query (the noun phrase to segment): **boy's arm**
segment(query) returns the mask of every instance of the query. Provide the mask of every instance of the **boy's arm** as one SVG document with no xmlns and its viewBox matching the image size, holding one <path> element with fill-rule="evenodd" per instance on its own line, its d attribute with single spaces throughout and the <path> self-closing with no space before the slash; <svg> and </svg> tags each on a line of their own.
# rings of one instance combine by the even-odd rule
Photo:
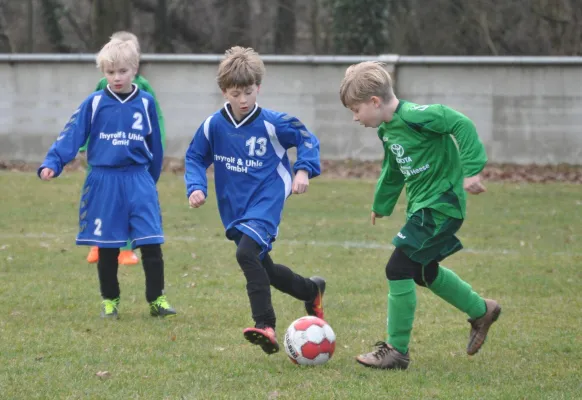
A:
<svg viewBox="0 0 582 400">
<path fill-rule="evenodd" d="M 460 157 L 463 169 L 463 173 L 465 177 L 471 177 L 479 174 L 484 168 L 487 161 L 487 156 L 483 145 L 478 136 L 474 123 L 465 115 L 455 110 L 440 104 L 433 104 L 435 105 L 423 106 L 415 110 L 410 110 L 415 114 L 408 114 L 413 119 L 425 120 L 428 119 L 431 121 L 423 125 L 427 130 L 434 133 L 444 135 L 452 135 L 455 139 L 458 145 Z"/>
<path fill-rule="evenodd" d="M 149 119 L 151 126 L 151 132 L 146 138 L 146 143 L 153 157 L 151 164 L 148 171 L 156 184 L 159 179 L 163 165 L 163 152 L 164 154 L 161 138 L 160 127 L 159 127 L 155 105 L 149 102 L 147 111 L 149 115 Z"/>
<path fill-rule="evenodd" d="M 40 178 L 40 172 L 45 168 L 50 168 L 55 172 L 54 177 L 60 176 L 65 165 L 74 159 L 82 144 L 86 142 L 90 133 L 92 111 L 90 98 L 83 102 L 71 117 L 49 150 L 45 159 L 39 168 L 37 172 Z"/>
<path fill-rule="evenodd" d="M 154 98 L 156 110 L 158 118 L 158 122 L 160 130 L 162 143 L 163 148 L 165 149 L 166 143 L 166 138 L 164 118 L 162 112 L 161 108 L 158 101 L 153 88 L 150 83 L 146 79 L 144 78 L 140 80 L 140 89 L 145 91 L 152 95 L 153 99 Z"/>
<path fill-rule="evenodd" d="M 293 147 L 297 147 L 297 159 L 293 167 L 294 172 L 296 175 L 298 170 L 303 170 L 307 172 L 309 179 L 316 177 L 321 174 L 320 156 L 319 145 L 319 141 L 316 136 L 307 129 L 304 124 L 295 117 L 294 117 L 285 114 L 281 116 L 276 129 L 276 138 L 285 150 Z M 272 136 L 271 138 L 276 151 L 277 149 Z M 273 134 L 269 132 L 270 137 Z"/>
<path fill-rule="evenodd" d="M 390 151 L 388 149 L 385 154 L 381 173 L 376 186 L 372 208 L 372 211 L 377 214 L 383 216 L 387 216 L 391 215 L 402 190 L 404 186 L 404 176 L 401 172 Z"/>
<path fill-rule="evenodd" d="M 203 125 L 199 128 L 190 144 L 185 156 L 185 171 L 184 180 L 185 180 L 187 199 L 196 190 L 201 190 L 207 198 L 207 184 L 206 169 L 213 163 L 212 153 L 209 140 L 210 122 L 211 118 L 208 118 Z"/>
<path fill-rule="evenodd" d="M 449 131 L 455 138 L 459 147 L 460 157 L 465 177 L 471 177 L 480 173 L 484 168 L 488 160 L 484 146 L 479 137 L 473 121 L 461 113 L 446 106 L 442 106 L 444 119 L 445 120 Z"/>
</svg>

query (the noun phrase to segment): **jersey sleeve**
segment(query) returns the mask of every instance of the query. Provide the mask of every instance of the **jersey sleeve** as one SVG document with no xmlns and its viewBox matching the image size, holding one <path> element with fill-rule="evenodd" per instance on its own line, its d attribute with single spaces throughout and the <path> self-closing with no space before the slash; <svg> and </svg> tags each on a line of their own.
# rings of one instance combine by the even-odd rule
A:
<svg viewBox="0 0 582 400">
<path fill-rule="evenodd" d="M 92 97 L 88 97 L 73 114 L 49 150 L 43 162 L 36 173 L 40 176 L 41 169 L 49 168 L 55 171 L 55 177 L 59 176 L 66 164 L 74 159 L 83 143 L 87 141 L 90 133 L 92 113 Z"/>
<path fill-rule="evenodd" d="M 484 168 L 488 160 L 484 146 L 479 137 L 474 123 L 468 117 L 457 111 L 442 105 L 443 119 L 447 127 L 447 131 L 454 136 L 459 148 L 460 157 L 465 177 L 471 177 L 480 173 Z"/>
<path fill-rule="evenodd" d="M 186 188 L 186 193 L 188 198 L 195 190 L 201 190 L 207 198 L 208 195 L 207 190 L 207 183 L 206 170 L 213 162 L 211 146 L 209 141 L 210 133 L 210 128 L 211 117 L 209 117 L 199 128 L 195 134 L 187 150 L 185 157 L 185 173 L 184 177 Z"/>
<path fill-rule="evenodd" d="M 401 172 L 395 159 L 390 151 L 385 151 L 381 174 L 377 182 L 372 208 L 375 213 L 383 216 L 387 216 L 391 215 L 405 183 L 404 176 Z"/>
<path fill-rule="evenodd" d="M 307 129 L 303 123 L 295 117 L 283 114 L 278 121 L 276 133 L 280 144 L 286 149 L 297 147 L 297 159 L 293 167 L 294 173 L 300 170 L 306 170 L 310 179 L 316 177 L 321 174 L 319 141 L 315 135 Z"/>
<path fill-rule="evenodd" d="M 420 105 L 415 105 L 410 107 L 406 116 L 407 120 L 422 127 L 426 131 L 443 135 L 452 135 L 455 139 L 458 145 L 464 176 L 469 177 L 476 175 L 482 171 L 487 161 L 487 157 L 484 145 L 479 138 L 476 128 L 472 120 L 463 114 L 449 107 L 439 104 L 418 106 Z"/>
<path fill-rule="evenodd" d="M 164 153 L 159 125 L 155 105 L 151 102 L 149 102 L 147 112 L 149 116 L 149 120 L 151 125 L 151 132 L 146 138 L 146 143 L 153 157 L 151 164 L 148 171 L 156 183 L 159 179 L 162 170 Z"/>
</svg>

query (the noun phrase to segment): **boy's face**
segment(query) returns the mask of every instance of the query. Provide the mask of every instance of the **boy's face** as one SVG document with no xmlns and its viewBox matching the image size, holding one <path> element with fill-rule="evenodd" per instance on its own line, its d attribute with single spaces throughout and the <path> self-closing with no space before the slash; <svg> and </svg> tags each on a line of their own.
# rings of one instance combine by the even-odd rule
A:
<svg viewBox="0 0 582 400">
<path fill-rule="evenodd" d="M 349 108 L 353 113 L 353 120 L 359 123 L 365 127 L 377 128 L 383 122 L 389 122 L 392 116 L 386 121 L 386 108 L 380 98 L 376 96 L 372 96 L 367 102 L 352 104 Z"/>
<path fill-rule="evenodd" d="M 137 72 L 136 69 L 125 63 L 121 63 L 113 64 L 107 63 L 104 68 L 104 73 L 106 80 L 113 92 L 118 93 L 128 93 L 133 90 L 132 83 Z"/>
<path fill-rule="evenodd" d="M 251 111 L 255 104 L 260 87 L 255 84 L 245 87 L 235 87 L 229 88 L 223 91 L 224 98 L 231 104 L 235 119 L 240 120 Z"/>
</svg>

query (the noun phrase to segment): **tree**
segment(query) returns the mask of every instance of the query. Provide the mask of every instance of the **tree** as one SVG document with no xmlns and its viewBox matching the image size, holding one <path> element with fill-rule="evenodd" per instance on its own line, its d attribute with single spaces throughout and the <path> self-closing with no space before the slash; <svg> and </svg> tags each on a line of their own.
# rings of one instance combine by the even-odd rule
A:
<svg viewBox="0 0 582 400">
<path fill-rule="evenodd" d="M 274 42 L 275 51 L 280 54 L 292 54 L 295 52 L 296 24 L 295 0 L 278 0 L 277 13 L 275 21 L 275 44 Z"/>
<path fill-rule="evenodd" d="M 379 54 L 385 52 L 387 48 L 388 19 L 387 4 L 387 0 L 331 0 L 333 23 L 334 49 L 336 54 Z"/>
<path fill-rule="evenodd" d="M 167 0 L 157 0 L 157 8 L 155 14 L 154 48 L 155 52 L 160 53 L 168 53 L 172 52 L 172 48 L 170 38 L 170 27 L 168 23 L 168 15 Z"/>
<path fill-rule="evenodd" d="M 102 47 L 109 39 L 112 34 L 117 31 L 124 30 L 130 31 L 132 23 L 131 16 L 132 6 L 130 0 L 93 0 L 91 12 L 92 39 L 93 49 L 96 50 Z"/>
<path fill-rule="evenodd" d="M 62 15 L 63 5 L 57 0 L 41 0 L 41 6 L 43 25 L 51 43 L 58 52 L 63 53 L 67 53 L 71 51 L 70 47 L 66 42 L 61 26 L 60 19 Z"/>
</svg>

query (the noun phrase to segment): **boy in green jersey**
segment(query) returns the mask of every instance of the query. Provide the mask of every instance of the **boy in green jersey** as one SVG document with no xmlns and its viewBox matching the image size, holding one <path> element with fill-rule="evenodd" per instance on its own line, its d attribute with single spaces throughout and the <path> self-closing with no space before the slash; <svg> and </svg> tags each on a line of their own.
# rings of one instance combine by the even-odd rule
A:
<svg viewBox="0 0 582 400">
<path fill-rule="evenodd" d="M 166 141 L 164 120 L 162 112 L 152 87 L 148 81 L 143 76 L 138 73 L 134 78 L 133 83 L 136 84 L 139 89 L 149 93 L 154 97 L 160 130 L 163 150 L 165 146 Z M 120 253 L 118 257 L 118 263 L 121 265 L 134 265 L 138 263 L 139 259 L 132 249 L 131 245 L 128 240 L 127 245 L 120 249 Z M 133 42 L 140 53 L 140 47 L 138 39 L 133 33 L 122 31 L 117 31 L 110 38 Z M 98 263 L 98 247 L 92 246 L 87 256 L 87 261 L 90 263 Z M 107 82 L 106 78 L 102 78 L 98 83 L 95 91 L 104 90 L 107 86 Z M 87 149 L 88 141 L 78 150 L 84 153 Z M 90 165 L 89 168 L 87 172 L 90 172 Z"/>
<path fill-rule="evenodd" d="M 487 161 L 485 150 L 478 136 L 473 122 L 461 113 L 440 104 L 420 105 L 400 100 L 394 95 L 391 78 L 382 62 L 365 62 L 349 67 L 341 84 L 340 95 L 342 103 L 353 112 L 354 120 L 367 127 L 378 128 L 378 135 L 383 144 L 385 154 L 381 174 L 377 183 L 371 214 L 373 226 L 377 218 L 391 215 L 402 189 L 406 186 L 407 205 L 407 221 L 392 241 L 395 249 L 386 266 L 389 289 L 388 301 L 387 342 L 378 342 L 373 352 L 359 356 L 355 359 L 364 366 L 386 369 L 406 369 L 410 363 L 409 346 L 416 305 L 416 285 L 423 286 L 469 316 L 471 327 L 467 351 L 470 356 L 476 354 L 484 342 L 490 327 L 500 315 L 501 308 L 495 300 L 484 299 L 452 271 L 439 264 L 443 259 L 461 249 L 462 245 L 455 235 L 465 219 L 466 193 L 478 194 L 486 191 L 479 176 Z"/>
</svg>

